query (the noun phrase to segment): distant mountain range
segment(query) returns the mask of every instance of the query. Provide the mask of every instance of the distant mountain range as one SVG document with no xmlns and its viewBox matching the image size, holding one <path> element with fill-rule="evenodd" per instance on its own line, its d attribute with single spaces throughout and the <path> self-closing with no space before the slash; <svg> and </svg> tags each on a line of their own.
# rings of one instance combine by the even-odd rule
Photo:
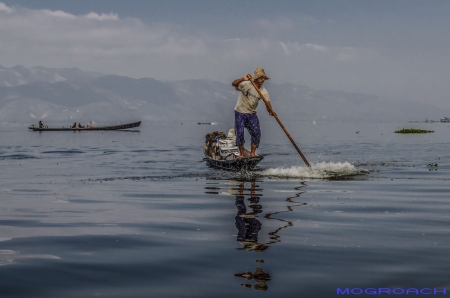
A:
<svg viewBox="0 0 450 298">
<path fill-rule="evenodd" d="M 137 79 L 114 75 L 105 75 L 94 72 L 87 72 L 74 68 L 46 68 L 41 66 L 28 68 L 21 66 L 7 68 L 0 66 L 0 122 L 15 123 L 36 123 L 40 118 L 46 123 L 96 122 L 111 123 L 139 120 L 148 121 L 205 122 L 232 122 L 234 117 L 233 109 L 239 93 L 229 84 L 208 80 L 191 80 L 164 82 L 149 78 Z M 391 102 L 372 95 L 325 90 L 314 90 L 308 87 L 289 83 L 277 85 L 267 81 L 266 86 L 269 91 L 273 107 L 283 121 L 361 121 L 373 122 L 386 121 L 403 121 L 429 118 L 437 119 L 450 115 L 450 111 L 418 102 Z M 269 119 L 264 107 L 258 107 L 262 122 Z"/>
</svg>

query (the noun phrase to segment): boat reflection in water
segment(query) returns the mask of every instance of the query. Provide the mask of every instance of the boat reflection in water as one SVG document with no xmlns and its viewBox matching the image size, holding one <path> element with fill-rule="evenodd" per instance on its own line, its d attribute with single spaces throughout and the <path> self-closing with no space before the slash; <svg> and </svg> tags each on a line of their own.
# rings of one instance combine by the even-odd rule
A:
<svg viewBox="0 0 450 298">
<path fill-rule="evenodd" d="M 268 233 L 270 240 L 266 243 L 260 243 L 258 240 L 258 235 L 261 230 L 262 226 L 259 216 L 264 210 L 260 202 L 262 194 L 262 190 L 258 185 L 256 180 L 248 181 L 238 181 L 232 180 L 228 182 L 234 187 L 228 187 L 226 192 L 231 195 L 235 195 L 235 203 L 237 210 L 237 214 L 235 217 L 235 225 L 238 232 L 237 239 L 241 247 L 237 250 L 242 250 L 260 253 L 267 249 L 273 244 L 281 241 L 278 232 L 283 229 L 294 225 L 290 221 L 274 217 L 276 215 L 281 213 L 293 211 L 292 207 L 303 205 L 307 203 L 294 202 L 292 199 L 300 196 L 304 191 L 300 190 L 307 185 L 303 183 L 295 189 L 299 192 L 293 197 L 289 197 L 285 200 L 289 203 L 286 210 L 265 214 L 263 218 L 276 220 L 282 222 L 282 226 Z M 267 284 L 272 278 L 270 273 L 265 272 L 262 266 L 255 268 L 254 272 L 248 271 L 234 274 L 234 276 L 246 279 L 246 283 L 242 283 L 241 286 L 248 288 L 265 291 L 269 289 Z M 220 194 L 223 188 L 219 187 L 206 187 L 207 193 L 214 194 Z M 265 262 L 262 258 L 255 261 L 261 264 Z M 245 188 L 245 183 L 250 183 L 250 188 Z"/>
</svg>

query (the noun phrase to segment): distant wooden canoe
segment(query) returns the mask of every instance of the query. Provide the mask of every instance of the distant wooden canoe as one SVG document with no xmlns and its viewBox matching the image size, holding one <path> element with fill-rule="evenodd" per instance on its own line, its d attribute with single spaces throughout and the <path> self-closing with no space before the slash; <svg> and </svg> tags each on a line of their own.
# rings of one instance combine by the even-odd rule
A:
<svg viewBox="0 0 450 298">
<path fill-rule="evenodd" d="M 133 123 L 116 125 L 106 126 L 101 126 L 90 128 L 42 128 L 31 126 L 29 128 L 30 130 L 37 131 L 95 131 L 102 130 L 100 131 L 109 130 L 120 130 L 132 128 L 139 127 L 141 123 L 141 121 L 137 122 Z"/>
</svg>

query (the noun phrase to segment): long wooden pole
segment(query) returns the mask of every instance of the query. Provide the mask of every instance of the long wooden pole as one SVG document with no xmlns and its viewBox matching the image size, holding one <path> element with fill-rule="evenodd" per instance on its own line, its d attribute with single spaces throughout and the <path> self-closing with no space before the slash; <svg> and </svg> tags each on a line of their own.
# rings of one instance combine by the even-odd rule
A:
<svg viewBox="0 0 450 298">
<path fill-rule="evenodd" d="M 251 79 L 250 81 L 259 95 L 263 100 L 266 106 L 270 111 L 273 115 L 291 142 L 294 146 L 301 157 L 305 163 L 308 167 L 312 167 L 311 166 L 297 145 L 284 126 L 280 120 L 277 115 L 273 114 L 273 110 L 266 99 L 262 94 L 259 89 L 256 85 Z"/>
</svg>

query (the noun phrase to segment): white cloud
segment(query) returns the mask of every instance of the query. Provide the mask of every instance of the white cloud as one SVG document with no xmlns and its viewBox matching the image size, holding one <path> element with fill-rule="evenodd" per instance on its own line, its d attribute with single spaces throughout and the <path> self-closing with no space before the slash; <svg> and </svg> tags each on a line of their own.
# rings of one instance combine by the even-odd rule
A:
<svg viewBox="0 0 450 298">
<path fill-rule="evenodd" d="M 323 52 L 324 53 L 328 52 L 329 48 L 325 46 L 321 45 L 314 44 L 308 43 L 300 46 L 299 47 L 300 50 L 311 49 L 315 51 Z"/>
<path fill-rule="evenodd" d="M 321 59 L 333 59 L 337 60 L 342 63 L 345 62 L 349 62 L 369 60 L 377 59 L 378 54 L 374 51 L 369 49 L 362 48 L 342 47 L 332 47 L 323 45 L 313 44 L 309 43 L 301 44 L 294 42 L 281 42 L 280 40 L 279 44 L 283 51 L 286 56 L 292 56 L 317 57 Z"/>
<path fill-rule="evenodd" d="M 4 54 L 0 61 L 4 64 L 18 63 L 23 64 L 21 60 L 25 58 L 33 64 L 45 62 L 55 66 L 65 60 L 72 63 L 79 61 L 79 63 L 88 64 L 90 60 L 105 59 L 123 59 L 129 56 L 141 55 L 146 56 L 160 55 L 168 58 L 172 56 L 195 56 L 202 55 L 207 51 L 201 39 L 184 35 L 180 28 L 162 24 L 149 26 L 137 19 L 120 19 L 117 14 L 98 14 L 93 12 L 79 16 L 61 11 L 41 10 L 32 10 L 21 8 L 13 11 L 7 16 L 0 19 L 0 33 Z"/>
<path fill-rule="evenodd" d="M 202 77 L 201 71 L 212 72 L 209 67 L 226 67 L 235 63 L 242 65 L 269 57 L 276 59 L 280 56 L 294 56 L 312 60 L 318 54 L 342 61 L 350 61 L 358 49 L 334 48 L 311 43 L 283 42 L 271 36 L 256 38 L 241 38 L 223 39 L 203 33 L 197 35 L 187 34 L 182 27 L 171 24 L 160 24 L 148 25 L 138 19 L 130 18 L 121 19 L 116 13 L 100 14 L 93 12 L 83 15 L 76 15 L 59 10 L 34 10 L 23 8 L 13 9 L 0 2 L 0 10 L 9 12 L 0 19 L 0 31 L 2 54 L 0 58 L 0 65 L 24 64 L 30 66 L 38 64 L 54 67 L 78 67 L 107 72 L 120 73 L 136 77 L 147 76 L 165 79 L 170 69 L 178 70 L 169 78 L 182 78 L 188 74 Z M 287 18 L 279 18 L 275 20 L 261 20 L 257 22 L 261 28 L 275 32 L 292 30 L 295 26 L 294 22 Z M 189 67 L 195 67 L 193 72 Z"/>
<path fill-rule="evenodd" d="M 63 18 L 72 19 L 72 20 L 76 19 L 76 16 L 59 10 L 55 11 L 45 9 L 43 10 L 39 10 L 38 12 L 42 13 L 51 17 Z"/>
<path fill-rule="evenodd" d="M 300 82 L 301 74 L 297 70 L 300 66 L 303 72 L 307 68 L 332 69 L 336 63 L 350 62 L 356 58 L 363 59 L 366 54 L 355 48 L 332 47 L 317 44 L 281 41 L 269 33 L 266 37 L 250 38 L 237 37 L 226 39 L 204 33 L 188 34 L 182 27 L 172 24 L 157 24 L 149 25 L 136 18 L 121 18 L 116 14 L 100 14 L 93 12 L 83 15 L 75 15 L 63 11 L 37 10 L 22 8 L 12 9 L 4 5 L 10 12 L 0 18 L 0 46 L 2 50 L 0 65 L 11 66 L 22 63 L 27 66 L 42 65 L 50 67 L 78 67 L 84 69 L 126 75 L 134 77 L 153 77 L 157 79 L 170 80 L 193 78 L 211 78 L 223 81 L 233 79 L 236 73 L 244 73 L 252 70 L 256 65 L 268 68 L 283 68 L 276 77 L 280 80 L 294 81 L 295 76 Z M 267 31 L 272 28 L 274 32 L 292 30 L 296 25 L 291 19 L 280 18 L 273 21 L 259 21 L 259 25 Z M 315 78 L 309 74 L 307 84 Z"/>
<path fill-rule="evenodd" d="M 119 19 L 118 14 L 112 14 L 114 13 L 106 14 L 100 14 L 100 15 L 94 12 L 91 12 L 83 16 L 86 18 L 91 19 L 95 19 L 100 21 L 107 20 L 113 20 L 115 21 Z"/>
<path fill-rule="evenodd" d="M 418 91 L 420 76 L 418 71 L 413 79 L 410 74 L 419 60 L 412 58 L 391 59 L 372 49 L 355 46 L 340 46 L 310 41 L 305 38 L 295 37 L 306 26 L 322 25 L 318 19 L 304 17 L 298 20 L 283 18 L 256 21 L 254 27 L 260 34 L 243 35 L 240 31 L 230 38 L 198 31 L 191 33 L 174 23 L 147 24 L 137 18 L 120 18 L 117 13 L 101 14 L 93 12 L 83 15 L 75 15 L 64 11 L 34 10 L 18 7 L 10 7 L 0 2 L 0 65 L 9 67 L 20 64 L 30 67 L 37 65 L 52 67 L 78 67 L 82 69 L 138 77 L 151 77 L 162 80 L 173 80 L 205 78 L 221 81 L 230 81 L 243 74 L 251 71 L 257 66 L 264 67 L 274 82 L 290 82 L 308 85 L 314 88 L 364 92 L 376 94 L 396 94 L 399 98 L 407 87 L 413 90 L 407 95 L 420 96 Z M 434 76 L 431 67 L 429 78 L 438 84 L 447 77 L 448 69 L 441 63 L 441 75 Z M 291 33 L 283 39 L 283 32 Z M 420 72 L 428 67 L 425 62 Z M 442 89 L 441 94 L 446 94 L 447 89 Z"/>
<path fill-rule="evenodd" d="M 0 3 L 0 12 L 12 13 L 14 11 L 13 7 L 9 7 L 3 3 L 1 1 Z"/>
</svg>

